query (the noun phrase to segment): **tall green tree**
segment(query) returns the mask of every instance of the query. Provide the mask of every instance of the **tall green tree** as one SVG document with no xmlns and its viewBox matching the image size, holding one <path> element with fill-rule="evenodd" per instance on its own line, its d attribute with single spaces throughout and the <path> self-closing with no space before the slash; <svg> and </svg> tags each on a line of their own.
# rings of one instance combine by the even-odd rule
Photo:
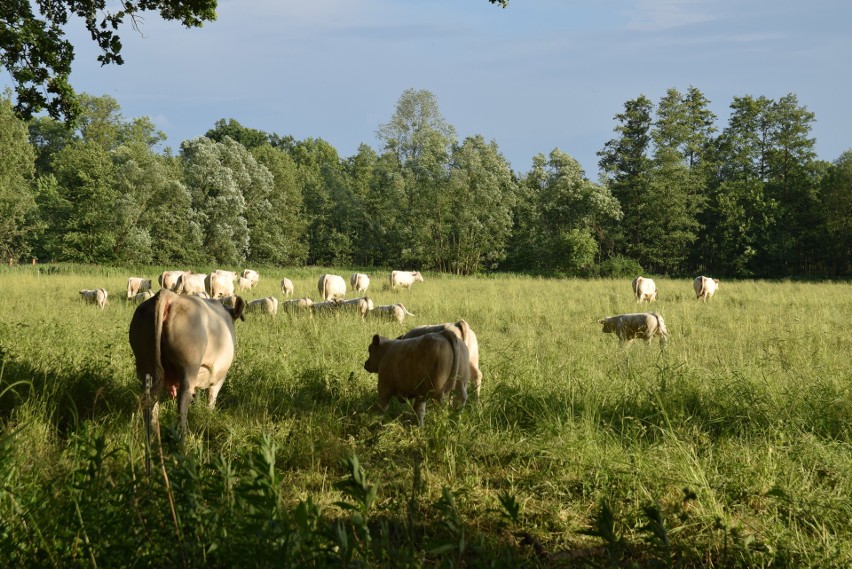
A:
<svg viewBox="0 0 852 569">
<path fill-rule="evenodd" d="M 596 259 L 600 259 L 602 243 L 607 239 L 607 227 L 622 217 L 620 206 L 607 187 L 590 182 L 576 160 L 559 149 L 555 149 L 546 157 L 540 154 L 534 157 L 532 169 L 521 182 L 521 191 L 515 216 L 512 266 L 522 269 L 533 269 L 579 275 L 589 271 Z"/>
<path fill-rule="evenodd" d="M 669 89 L 658 105 L 656 117 L 651 133 L 653 142 L 653 166 L 651 171 L 646 215 L 651 216 L 655 222 L 646 226 L 648 242 L 646 264 L 679 274 L 686 273 L 689 254 L 698 238 L 700 229 L 699 216 L 705 203 L 710 172 L 708 157 L 715 116 L 708 108 L 709 101 L 692 86 L 685 95 L 674 89 Z"/>
<path fill-rule="evenodd" d="M 441 268 L 459 274 L 471 274 L 484 269 L 494 269 L 506 256 L 506 247 L 512 227 L 512 213 L 517 185 L 508 163 L 500 152 L 496 142 L 487 143 L 481 135 L 466 138 L 453 152 L 447 188 L 450 194 L 449 231 L 443 244 L 445 250 L 440 254 Z"/>
<path fill-rule="evenodd" d="M 268 217 L 263 220 L 266 225 L 266 230 L 256 225 L 252 239 L 252 260 L 266 264 L 290 266 L 303 264 L 308 255 L 308 248 L 306 240 L 307 224 L 301 189 L 298 184 L 298 168 L 288 153 L 265 143 L 250 150 L 257 162 L 267 168 L 272 175 L 272 186 L 268 199 L 271 207 Z"/>
<path fill-rule="evenodd" d="M 610 190 L 619 202 L 624 219 L 610 227 L 615 243 L 616 251 L 636 259 L 645 267 L 655 271 L 664 269 L 653 249 L 654 245 L 650 235 L 659 210 L 651 211 L 652 171 L 653 164 L 651 156 L 652 148 L 651 128 L 653 123 L 653 103 L 642 94 L 638 98 L 625 102 L 624 111 L 615 115 L 616 125 L 613 129 L 617 136 L 606 143 L 603 150 L 598 152 L 601 175 Z"/>
<path fill-rule="evenodd" d="M 29 236 L 35 229 L 35 219 L 36 205 L 33 184 L 35 153 L 30 143 L 26 124 L 15 116 L 9 99 L 4 97 L 0 99 L 0 260 L 23 258 L 30 253 Z"/>
<path fill-rule="evenodd" d="M 118 196 L 115 205 L 115 219 L 116 231 L 115 256 L 120 262 L 163 265 L 171 263 L 194 264 L 207 260 L 203 252 L 201 228 L 192 207 L 192 197 L 184 184 L 178 162 L 170 157 L 157 154 L 144 144 L 130 143 L 118 147 L 112 153 L 115 175 L 115 186 Z"/>
<path fill-rule="evenodd" d="M 247 151 L 235 142 L 229 145 L 215 142 L 204 136 L 182 143 L 181 152 L 184 180 L 192 199 L 192 206 L 202 232 L 203 251 L 207 259 L 223 265 L 238 265 L 245 260 L 249 252 L 249 229 L 246 217 L 246 202 L 241 185 L 246 183 L 245 177 L 230 167 L 240 162 L 241 156 L 228 155 Z"/>
<path fill-rule="evenodd" d="M 819 221 L 817 225 L 821 231 L 821 235 L 814 240 L 820 251 L 821 266 L 825 274 L 849 278 L 852 274 L 852 201 L 852 148 L 843 153 L 828 169 L 821 181 L 819 199 Z"/>
<path fill-rule="evenodd" d="M 109 151 L 99 145 L 77 140 L 62 149 L 54 159 L 55 185 L 50 179 L 39 185 L 38 199 L 43 218 L 48 225 L 37 249 L 39 258 L 91 263 L 116 261 L 115 250 L 117 242 L 114 205 L 120 197 L 115 187 L 113 162 Z"/>
<path fill-rule="evenodd" d="M 11 0 L 0 3 L 0 66 L 9 71 L 14 82 L 17 99 L 16 109 L 24 119 L 45 108 L 53 118 L 65 118 L 71 124 L 80 110 L 69 80 L 74 54 L 73 45 L 64 37 L 68 22 L 82 22 L 101 52 L 97 59 L 103 64 L 123 64 L 122 43 L 117 30 L 128 20 L 134 29 L 147 12 L 156 12 L 165 20 L 175 20 L 187 27 L 199 27 L 206 21 L 215 20 L 217 0 L 124 0 L 117 4 L 101 0 L 41 0 L 37 2 L 22 0 Z"/>
<path fill-rule="evenodd" d="M 336 149 L 325 140 L 309 138 L 292 144 L 290 153 L 297 165 L 297 182 L 301 188 L 307 219 L 307 239 L 309 247 L 307 262 L 311 264 L 329 264 L 333 265 L 350 263 L 352 254 L 352 241 L 342 222 L 345 216 L 351 201 L 345 183 L 340 159 Z"/>
<path fill-rule="evenodd" d="M 418 222 L 400 226 L 398 236 L 402 245 L 400 262 L 407 265 L 439 268 L 442 262 L 442 252 L 449 229 L 451 198 L 447 190 L 450 154 L 456 141 L 455 130 L 444 118 L 439 109 L 435 96 L 430 91 L 409 89 L 401 95 L 390 121 L 379 127 L 376 134 L 383 147 L 383 151 L 395 157 L 399 165 L 404 185 L 405 200 L 399 205 L 410 218 Z"/>
</svg>

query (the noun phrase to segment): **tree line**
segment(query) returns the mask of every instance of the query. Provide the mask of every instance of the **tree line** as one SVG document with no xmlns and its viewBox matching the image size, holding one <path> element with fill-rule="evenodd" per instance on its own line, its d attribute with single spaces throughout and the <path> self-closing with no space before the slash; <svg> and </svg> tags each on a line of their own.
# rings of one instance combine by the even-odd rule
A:
<svg viewBox="0 0 852 569">
<path fill-rule="evenodd" d="M 166 138 L 147 117 L 124 119 L 114 98 L 79 95 L 79 116 L 72 127 L 44 115 L 23 121 L 15 113 L 8 93 L 0 101 L 0 251 L 5 259 L 117 264 L 294 266 L 303 265 L 402 267 L 467 274 L 496 270 L 579 276 L 631 275 L 640 272 L 676 275 L 849 277 L 852 230 L 852 149 L 830 163 L 817 159 L 810 133 L 815 117 L 791 94 L 777 100 L 748 96 L 734 98 L 728 123 L 720 131 L 705 95 L 692 86 L 684 93 L 672 88 L 656 104 L 643 95 L 627 102 L 614 119 L 613 137 L 599 152 L 599 180 L 591 181 L 575 159 L 559 149 L 534 156 L 528 172 L 513 171 L 495 143 L 475 134 L 460 141 L 430 91 L 409 89 L 402 94 L 389 121 L 377 127 L 378 151 L 363 143 L 353 157 L 343 157 L 323 139 L 298 139 L 248 128 L 232 119 L 218 121 L 204 136 L 182 142 L 176 154 L 162 147 Z"/>
</svg>

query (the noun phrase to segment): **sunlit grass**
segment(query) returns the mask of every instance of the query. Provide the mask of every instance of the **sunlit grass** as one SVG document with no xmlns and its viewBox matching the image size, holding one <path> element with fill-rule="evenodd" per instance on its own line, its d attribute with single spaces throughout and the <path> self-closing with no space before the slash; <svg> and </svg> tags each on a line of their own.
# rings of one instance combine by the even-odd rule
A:
<svg viewBox="0 0 852 569">
<path fill-rule="evenodd" d="M 530 535 L 549 553 L 535 562 L 559 564 L 574 554 L 589 564 L 608 564 L 599 547 L 624 559 L 671 558 L 663 546 L 647 539 L 645 507 L 656 504 L 665 516 L 670 539 L 687 564 L 842 566 L 852 563 L 852 455 L 849 418 L 852 414 L 852 287 L 845 283 L 725 281 L 710 303 L 695 302 L 690 280 L 658 278 L 659 302 L 636 306 L 627 280 L 561 280 L 506 276 L 467 278 L 429 274 L 409 291 L 388 291 L 385 272 L 374 274 L 368 295 L 378 304 L 401 302 L 414 314 L 402 325 L 344 314 L 310 318 L 307 314 L 252 315 L 237 324 L 238 352 L 214 412 L 197 400 L 190 411 L 186 450 L 209 462 L 221 455 L 235 460 L 252 451 L 263 434 L 274 440 L 282 501 L 289 507 L 308 497 L 333 512 L 342 495 L 333 486 L 344 475 L 338 460 L 354 453 L 379 488 L 375 510 L 386 518 L 404 520 L 415 502 L 424 528 L 451 511 L 442 490 L 460 491 L 453 505 L 468 527 L 484 536 Z M 18 480 L 8 493 L 24 503 L 40 483 L 59 483 L 79 455 L 72 442 L 88 422 L 103 428 L 109 449 L 131 449 L 125 461 L 141 469 L 143 436 L 137 405 L 138 388 L 126 332 L 135 306 L 123 299 L 127 276 L 156 277 L 160 269 L 111 269 L 66 266 L 53 275 L 27 268 L 0 272 L 0 352 L 2 360 L 0 411 L 10 451 L 3 464 Z M 480 339 L 483 396 L 460 411 L 429 403 L 424 428 L 417 428 L 409 405 L 394 403 L 384 415 L 376 409 L 376 378 L 362 368 L 373 333 L 394 337 L 419 324 L 467 319 Z M 601 334 L 598 318 L 646 309 L 662 313 L 671 334 L 667 349 L 638 342 L 623 348 L 611 334 Z M 316 279 L 326 271 L 349 277 L 350 269 L 261 270 L 261 282 L 245 297 L 281 296 L 279 282 L 284 275 L 294 281 L 296 295 L 317 298 Z M 605 504 L 612 512 L 621 543 L 587 535 Z M 106 287 L 111 301 L 104 312 L 79 300 L 79 289 Z M 513 495 L 522 508 L 511 531 L 499 513 L 498 495 Z M 174 403 L 164 405 L 163 424 L 175 424 Z"/>
</svg>

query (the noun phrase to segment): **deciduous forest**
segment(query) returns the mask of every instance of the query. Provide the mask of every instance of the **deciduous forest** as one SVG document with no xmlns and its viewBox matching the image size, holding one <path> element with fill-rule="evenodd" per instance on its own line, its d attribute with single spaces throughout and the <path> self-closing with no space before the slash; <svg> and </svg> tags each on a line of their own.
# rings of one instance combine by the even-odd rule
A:
<svg viewBox="0 0 852 569">
<path fill-rule="evenodd" d="M 811 128 L 816 118 L 792 93 L 777 100 L 751 94 L 733 98 L 726 123 L 709 110 L 709 102 L 697 87 L 671 89 L 656 103 L 642 94 L 614 111 L 613 137 L 599 151 L 599 172 L 589 174 L 562 148 L 535 155 L 525 170 L 512 169 L 495 142 L 476 134 L 460 140 L 430 91 L 407 89 L 375 131 L 378 149 L 363 143 L 356 154 L 345 158 L 323 139 L 304 139 L 248 128 L 232 118 L 218 120 L 203 137 L 182 141 L 174 151 L 148 117 L 125 118 L 116 100 L 108 96 L 79 95 L 80 112 L 72 127 L 44 115 L 25 120 L 16 116 L 9 92 L 0 101 L 0 255 L 12 262 L 74 262 L 112 264 L 297 266 L 310 265 L 395 266 L 465 274 L 498 270 L 564 276 L 622 276 L 644 272 L 676 276 L 703 273 L 727 277 L 773 277 L 848 278 L 852 272 L 852 149 L 829 161 L 817 158 Z"/>
</svg>

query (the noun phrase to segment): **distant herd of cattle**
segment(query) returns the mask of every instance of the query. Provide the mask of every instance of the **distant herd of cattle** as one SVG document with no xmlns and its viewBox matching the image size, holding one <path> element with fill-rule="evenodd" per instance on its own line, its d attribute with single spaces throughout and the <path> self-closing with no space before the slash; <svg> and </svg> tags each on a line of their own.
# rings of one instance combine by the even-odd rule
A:
<svg viewBox="0 0 852 569">
<path fill-rule="evenodd" d="M 130 323 L 130 342 L 135 358 L 137 375 L 145 394 L 147 417 L 156 425 L 158 403 L 164 388 L 178 403 L 180 430 L 185 430 L 189 403 L 197 389 L 208 389 L 208 406 L 213 407 L 234 357 L 235 340 L 234 321 L 253 311 L 276 315 L 280 302 L 273 296 L 246 302 L 234 292 L 254 288 L 260 277 L 257 271 L 247 269 L 240 275 L 231 271 L 218 270 L 206 275 L 182 271 L 166 271 L 159 276 L 160 292 L 153 294 L 151 279 L 130 277 L 127 287 L 127 299 L 140 303 Z M 426 403 L 429 398 L 443 401 L 450 392 L 455 393 L 459 405 L 465 405 L 469 383 L 479 397 L 482 375 L 479 366 L 478 338 L 465 319 L 454 323 L 419 326 L 393 340 L 374 334 L 364 367 L 369 372 L 378 374 L 379 403 L 384 410 L 392 398 L 413 399 L 418 422 L 423 425 Z M 325 274 L 319 278 L 317 289 L 323 300 L 315 303 L 308 297 L 282 301 L 287 310 L 317 313 L 351 309 L 365 318 L 369 315 L 403 322 L 406 316 L 413 316 L 401 303 L 377 306 L 367 297 L 345 300 L 346 284 L 342 276 Z M 658 313 L 629 313 L 599 319 L 603 333 L 614 333 L 622 344 L 638 338 L 649 342 L 656 336 L 664 347 L 669 334 L 662 317 Z M 657 291 L 654 280 L 638 276 L 631 282 L 636 303 L 656 301 Z M 701 276 L 692 282 L 697 299 L 706 302 L 718 290 L 719 280 Z M 408 288 L 424 279 L 418 271 L 391 271 L 390 288 Z M 80 290 L 81 299 L 105 308 L 108 295 L 105 289 Z M 354 273 L 350 278 L 351 289 L 364 294 L 371 283 L 368 274 Z M 294 295 L 293 283 L 285 277 L 280 284 L 285 299 Z"/>
</svg>

